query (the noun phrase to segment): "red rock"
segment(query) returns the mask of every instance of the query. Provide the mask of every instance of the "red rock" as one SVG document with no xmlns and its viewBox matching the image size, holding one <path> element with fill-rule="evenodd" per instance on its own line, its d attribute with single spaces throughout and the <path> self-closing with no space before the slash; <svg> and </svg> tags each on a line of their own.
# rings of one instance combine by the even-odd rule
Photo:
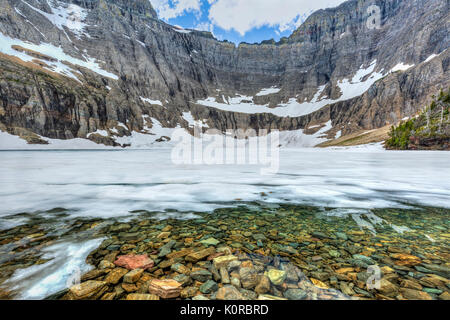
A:
<svg viewBox="0 0 450 320">
<path fill-rule="evenodd" d="M 146 254 L 144 255 L 123 255 L 118 257 L 114 264 L 121 267 L 127 268 L 128 270 L 141 269 L 145 270 L 153 267 L 154 265 L 154 261 L 152 260 Z"/>
</svg>

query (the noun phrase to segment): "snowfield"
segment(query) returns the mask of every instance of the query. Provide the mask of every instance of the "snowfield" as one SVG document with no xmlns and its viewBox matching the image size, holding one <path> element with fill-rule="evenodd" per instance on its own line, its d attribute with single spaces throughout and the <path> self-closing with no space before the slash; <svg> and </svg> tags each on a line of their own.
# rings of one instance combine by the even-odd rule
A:
<svg viewBox="0 0 450 320">
<path fill-rule="evenodd" d="M 90 37 L 88 33 L 84 30 L 87 25 L 85 21 L 89 11 L 74 4 L 68 4 L 63 2 L 57 1 L 46 1 L 49 6 L 52 12 L 50 13 L 45 12 L 37 8 L 22 0 L 23 3 L 46 18 L 48 20 L 56 27 L 64 32 L 66 32 L 64 28 L 65 27 L 73 33 L 79 38 L 83 35 L 87 37 Z"/>
<path fill-rule="evenodd" d="M 57 47 L 51 44 L 47 43 L 36 44 L 9 37 L 0 32 L 0 52 L 4 54 L 16 57 L 25 62 L 30 62 L 37 59 L 49 66 L 44 69 L 55 72 L 79 81 L 77 76 L 78 72 L 63 62 L 68 62 L 75 65 L 86 68 L 94 72 L 103 76 L 118 80 L 118 76 L 103 69 L 101 67 L 95 59 L 83 54 L 85 61 L 71 56 L 65 53 L 61 47 Z M 39 59 L 20 51 L 13 49 L 13 46 L 19 46 L 42 54 L 53 59 L 51 61 L 44 59 Z"/>
<path fill-rule="evenodd" d="M 280 117 L 297 117 L 309 114 L 318 110 L 329 104 L 347 100 L 360 96 L 368 90 L 374 83 L 387 75 L 380 72 L 375 72 L 376 60 L 374 60 L 367 68 L 361 67 L 351 79 L 342 79 L 336 83 L 341 92 L 341 96 L 337 99 L 331 99 L 321 96 L 327 84 L 320 86 L 311 101 L 302 102 L 298 102 L 297 98 L 290 98 L 287 103 L 280 103 L 277 107 L 271 108 L 267 105 L 258 105 L 253 102 L 253 97 L 238 94 L 236 97 L 227 98 L 225 97 L 221 98 L 226 102 L 218 102 L 215 97 L 209 97 L 203 100 L 199 100 L 195 103 L 205 106 L 215 108 L 226 111 L 236 112 L 252 114 L 259 113 L 270 113 Z M 256 96 L 278 93 L 280 89 L 272 88 L 261 90 Z"/>
</svg>

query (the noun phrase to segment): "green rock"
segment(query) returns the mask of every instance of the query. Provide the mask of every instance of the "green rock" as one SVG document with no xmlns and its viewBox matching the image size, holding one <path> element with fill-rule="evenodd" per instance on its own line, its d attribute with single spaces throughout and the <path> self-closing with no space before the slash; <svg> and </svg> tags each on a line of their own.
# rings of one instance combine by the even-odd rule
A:
<svg viewBox="0 0 450 320">
<path fill-rule="evenodd" d="M 353 259 L 362 261 L 363 262 L 369 265 L 374 265 L 377 263 L 374 260 L 369 257 L 362 255 L 358 254 L 354 254 L 353 257 Z"/>
<path fill-rule="evenodd" d="M 239 288 L 241 287 L 241 283 L 239 279 L 235 277 L 232 277 L 230 281 L 231 285 L 235 286 L 233 287 Z"/>
<path fill-rule="evenodd" d="M 346 234 L 342 232 L 337 232 L 335 235 L 340 239 L 346 241 L 348 240 L 348 238 Z"/>
<path fill-rule="evenodd" d="M 201 285 L 199 289 L 201 293 L 208 294 L 214 292 L 218 290 L 218 285 L 215 281 L 211 280 L 208 280 L 208 281 Z"/>
<path fill-rule="evenodd" d="M 176 263 L 172 265 L 171 266 L 171 270 L 181 274 L 189 274 L 191 270 L 184 265 L 180 263 Z"/>
<path fill-rule="evenodd" d="M 255 250 L 256 248 L 257 247 L 250 243 L 245 243 L 244 246 L 251 251 Z"/>
<path fill-rule="evenodd" d="M 179 274 L 172 279 L 182 284 L 183 288 L 184 287 L 191 284 L 192 283 L 192 279 L 188 276 L 184 274 Z"/>
<path fill-rule="evenodd" d="M 328 252 L 330 256 L 336 258 L 340 257 L 340 253 L 336 250 L 329 250 L 329 252 Z"/>
<path fill-rule="evenodd" d="M 110 227 L 110 231 L 113 232 L 120 232 L 125 231 L 131 229 L 131 226 L 128 224 L 118 224 L 120 225 L 115 225 Z"/>
<path fill-rule="evenodd" d="M 362 260 L 354 259 L 350 259 L 350 262 L 352 266 L 361 268 L 366 269 L 370 266 L 369 265 L 363 261 Z"/>
<path fill-rule="evenodd" d="M 212 273 L 206 270 L 199 270 L 191 272 L 190 277 L 195 280 L 202 282 L 206 282 L 208 280 L 212 279 Z"/>
<path fill-rule="evenodd" d="M 172 247 L 177 243 L 175 242 L 177 241 L 171 240 L 160 248 L 160 253 L 159 251 L 158 257 L 160 258 L 164 257 L 170 253 L 171 253 L 172 249 L 171 251 Z"/>
<path fill-rule="evenodd" d="M 268 239 L 262 234 L 253 234 L 252 236 L 255 241 L 264 241 Z"/>
<path fill-rule="evenodd" d="M 220 242 L 220 241 L 214 238 L 208 238 L 208 239 L 200 241 L 203 245 L 210 246 L 217 246 Z"/>
<path fill-rule="evenodd" d="M 296 250 L 293 248 L 289 246 L 274 245 L 275 248 L 280 251 L 283 252 L 293 255 L 297 254 L 297 250 Z"/>
<path fill-rule="evenodd" d="M 111 245 L 106 248 L 106 249 L 110 251 L 116 251 L 120 250 L 121 245 Z"/>
<path fill-rule="evenodd" d="M 420 272 L 425 273 L 432 273 L 432 271 L 426 268 L 419 266 L 414 266 L 415 269 Z"/>
<path fill-rule="evenodd" d="M 281 270 L 274 269 L 270 269 L 266 274 L 271 282 L 272 283 L 275 285 L 281 285 L 285 280 L 287 275 L 285 271 Z"/>
<path fill-rule="evenodd" d="M 299 289 L 289 289 L 285 292 L 283 293 L 284 297 L 290 300 L 302 300 L 306 298 L 307 297 L 307 293 L 303 290 Z"/>
<path fill-rule="evenodd" d="M 312 235 L 315 238 L 321 239 L 325 239 L 330 238 L 327 235 L 322 232 L 313 232 Z"/>
<path fill-rule="evenodd" d="M 439 295 L 443 293 L 443 291 L 438 289 L 432 288 L 423 288 L 422 292 L 423 291 L 427 293 Z"/>
</svg>

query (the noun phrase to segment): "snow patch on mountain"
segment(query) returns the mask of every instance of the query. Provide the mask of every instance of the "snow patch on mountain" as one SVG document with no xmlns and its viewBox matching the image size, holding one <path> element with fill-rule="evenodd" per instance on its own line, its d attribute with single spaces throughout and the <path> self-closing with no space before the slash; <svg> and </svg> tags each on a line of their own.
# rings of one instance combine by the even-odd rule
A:
<svg viewBox="0 0 450 320">
<path fill-rule="evenodd" d="M 143 115 L 144 125 L 142 132 L 133 131 L 130 136 L 119 137 L 114 140 L 121 145 L 130 145 L 132 149 L 145 149 L 163 145 L 162 142 L 169 142 L 171 137 L 176 129 L 182 129 L 178 124 L 176 128 L 165 128 L 158 120 L 147 115 Z M 150 121 L 152 123 L 152 127 L 148 127 L 147 123 Z"/>
<path fill-rule="evenodd" d="M 92 133 L 87 134 L 87 138 L 88 138 L 92 135 L 95 134 L 100 135 L 106 137 L 110 136 L 109 135 L 107 131 L 106 130 L 102 130 L 98 129 L 94 132 L 90 132 Z"/>
<path fill-rule="evenodd" d="M 118 76 L 112 73 L 108 72 L 101 68 L 94 58 L 84 55 L 85 61 L 75 58 L 65 53 L 61 47 L 57 47 L 51 44 L 47 43 L 36 44 L 9 37 L 0 32 L 0 52 L 7 55 L 14 56 L 25 62 L 30 62 L 33 60 L 38 60 L 46 64 L 43 68 L 69 77 L 79 81 L 77 76 L 78 72 L 63 62 L 68 62 L 88 69 L 103 76 L 118 80 Z M 13 46 L 19 46 L 29 50 L 37 52 L 46 56 L 51 57 L 53 61 L 51 61 L 44 59 L 39 59 L 19 50 L 14 49 Z"/>
<path fill-rule="evenodd" d="M 414 67 L 414 63 L 413 65 L 409 65 L 402 63 L 400 63 L 398 64 L 392 68 L 390 72 L 405 71 L 406 71 L 411 68 Z"/>
<path fill-rule="evenodd" d="M 324 126 L 315 133 L 311 135 L 305 134 L 303 129 L 288 131 L 283 131 L 279 132 L 280 145 L 283 147 L 287 147 L 304 148 L 314 147 L 320 144 L 329 140 L 325 135 L 328 131 L 332 129 L 332 125 L 331 120 L 326 123 L 322 125 Z"/>
<path fill-rule="evenodd" d="M 276 107 L 270 108 L 268 104 L 264 105 L 258 105 L 253 102 L 253 97 L 238 94 L 237 97 L 228 98 L 228 101 L 223 97 L 224 103 L 217 102 L 216 97 L 209 97 L 203 100 L 199 100 L 195 103 L 205 106 L 227 111 L 253 114 L 258 113 L 270 113 L 280 117 L 298 117 L 312 113 L 330 104 L 351 99 L 359 96 L 363 94 L 377 81 L 387 76 L 381 72 L 374 72 L 377 60 L 374 60 L 367 68 L 361 67 L 351 79 L 344 79 L 337 82 L 337 86 L 340 88 L 341 96 L 337 99 L 331 99 L 324 97 L 320 98 L 328 84 L 320 86 L 311 101 L 307 102 L 298 102 L 297 98 L 290 98 L 287 103 L 281 103 Z"/>
<path fill-rule="evenodd" d="M 22 0 L 23 4 L 24 3 L 32 9 L 42 15 L 47 19 L 54 25 L 59 29 L 65 32 L 64 27 L 73 32 L 78 39 L 83 35 L 87 37 L 90 37 L 88 33 L 83 30 L 88 25 L 84 22 L 88 14 L 88 10 L 80 7 L 74 4 L 68 4 L 63 2 L 52 0 L 54 1 L 45 1 L 51 9 L 51 13 L 45 12 L 37 8 Z"/>
<path fill-rule="evenodd" d="M 144 102 L 146 102 L 152 105 L 158 105 L 163 106 L 162 102 L 159 100 L 154 100 L 147 98 L 145 98 L 141 96 L 140 99 Z"/>
<path fill-rule="evenodd" d="M 270 88 L 261 89 L 261 91 L 260 92 L 255 95 L 257 96 L 264 96 L 279 93 L 281 89 L 274 86 L 273 86 Z"/>
<path fill-rule="evenodd" d="M 192 115 L 190 111 L 188 112 L 183 112 L 182 118 L 183 117 L 188 123 L 190 128 L 191 127 L 200 127 L 209 128 L 209 127 L 206 123 L 207 120 L 206 119 L 200 120 L 195 120 Z"/>
</svg>

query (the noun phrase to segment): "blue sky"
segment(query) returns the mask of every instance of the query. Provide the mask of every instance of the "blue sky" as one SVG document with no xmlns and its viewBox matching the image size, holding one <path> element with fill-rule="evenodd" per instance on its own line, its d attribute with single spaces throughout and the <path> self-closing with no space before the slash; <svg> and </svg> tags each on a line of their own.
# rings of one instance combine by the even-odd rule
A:
<svg viewBox="0 0 450 320">
<path fill-rule="evenodd" d="M 150 0 L 160 18 L 170 24 L 180 26 L 184 28 L 211 31 L 218 40 L 226 40 L 236 43 L 244 42 L 253 43 L 274 38 L 277 42 L 282 36 L 288 36 L 313 12 L 321 8 L 334 7 L 345 1 L 343 0 Z"/>
</svg>

